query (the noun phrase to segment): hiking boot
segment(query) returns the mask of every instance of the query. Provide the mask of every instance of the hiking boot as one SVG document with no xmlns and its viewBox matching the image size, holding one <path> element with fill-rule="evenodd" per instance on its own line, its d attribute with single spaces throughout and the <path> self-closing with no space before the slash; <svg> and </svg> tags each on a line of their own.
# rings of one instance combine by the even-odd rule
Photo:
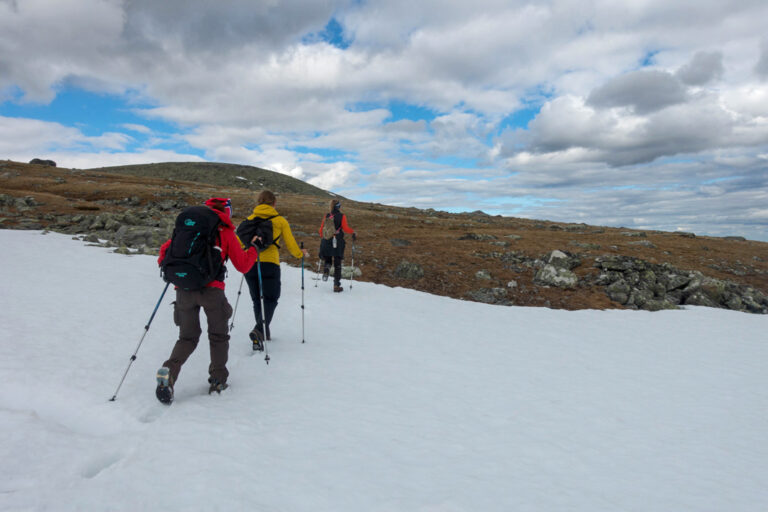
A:
<svg viewBox="0 0 768 512">
<path fill-rule="evenodd" d="M 210 386 L 209 389 L 208 394 L 212 394 L 214 392 L 220 393 L 224 390 L 228 388 L 228 384 L 220 382 L 216 379 L 209 379 Z"/>
<path fill-rule="evenodd" d="M 165 367 L 161 367 L 157 372 L 156 378 L 157 382 L 156 395 L 157 399 L 162 403 L 169 405 L 173 402 L 173 388 L 169 368 Z"/>
<path fill-rule="evenodd" d="M 330 268 L 327 266 L 325 266 L 323 270 L 322 279 L 322 281 L 327 281 L 329 277 Z"/>
<path fill-rule="evenodd" d="M 336 293 L 342 292 L 343 291 L 343 287 L 339 285 L 334 285 L 333 291 Z"/>
<path fill-rule="evenodd" d="M 253 343 L 252 347 L 253 351 L 264 351 L 264 337 L 262 333 L 256 327 L 248 334 Z"/>
</svg>

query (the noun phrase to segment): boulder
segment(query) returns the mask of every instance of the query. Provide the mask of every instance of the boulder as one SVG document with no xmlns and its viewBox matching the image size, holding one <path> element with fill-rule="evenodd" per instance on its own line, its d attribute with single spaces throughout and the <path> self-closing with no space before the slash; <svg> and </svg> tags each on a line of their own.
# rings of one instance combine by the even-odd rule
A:
<svg viewBox="0 0 768 512">
<path fill-rule="evenodd" d="M 42 165 L 46 166 L 55 167 L 57 166 L 56 162 L 52 160 L 47 160 L 36 158 L 33 159 L 28 162 L 31 164 L 38 165 Z"/>
<path fill-rule="evenodd" d="M 342 266 L 341 275 L 343 279 L 351 279 L 352 277 L 357 278 L 362 277 L 362 272 L 360 268 L 356 266 L 355 267 L 349 266 Z"/>
<path fill-rule="evenodd" d="M 475 273 L 475 277 L 478 279 L 485 280 L 489 280 L 491 279 L 491 275 L 489 271 L 487 270 L 480 270 Z"/>
<path fill-rule="evenodd" d="M 398 265 L 394 271 L 394 276 L 401 279 L 414 280 L 418 280 L 424 276 L 424 271 L 421 265 L 403 260 Z"/>
<path fill-rule="evenodd" d="M 562 251 L 554 250 L 547 256 L 545 260 L 548 264 L 560 269 L 571 270 L 581 265 L 581 260 L 578 256 Z"/>
<path fill-rule="evenodd" d="M 467 297 L 475 301 L 490 304 L 510 305 L 511 304 L 507 299 L 507 289 L 498 287 L 500 288 L 488 288 L 473 290 L 467 293 Z"/>
<path fill-rule="evenodd" d="M 494 240 L 498 238 L 493 235 L 474 233 L 467 233 L 458 238 L 460 240 L 479 240 L 477 241 Z"/>
<path fill-rule="evenodd" d="M 536 273 L 534 277 L 534 283 L 546 286 L 553 286 L 561 288 L 571 288 L 575 287 L 578 281 L 578 277 L 568 269 L 555 267 L 555 265 L 547 264 Z"/>
</svg>

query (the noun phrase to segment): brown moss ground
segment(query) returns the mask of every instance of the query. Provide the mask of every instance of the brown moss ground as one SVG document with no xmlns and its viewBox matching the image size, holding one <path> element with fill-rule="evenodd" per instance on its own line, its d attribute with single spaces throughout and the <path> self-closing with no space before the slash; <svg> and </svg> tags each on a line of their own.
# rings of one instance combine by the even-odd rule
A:
<svg viewBox="0 0 768 512">
<path fill-rule="evenodd" d="M 666 262 L 680 269 L 699 271 L 708 276 L 752 286 L 768 294 L 768 243 L 699 236 L 688 237 L 675 233 L 648 231 L 645 237 L 630 237 L 623 234 L 634 230 L 511 218 L 493 217 L 482 214 L 451 214 L 344 200 L 344 209 L 351 226 L 359 233 L 355 263 L 363 272 L 362 280 L 392 286 L 401 286 L 446 296 L 466 298 L 468 292 L 481 288 L 502 287 L 515 280 L 517 287 L 509 289 L 509 298 L 514 304 L 570 309 L 622 307 L 611 301 L 599 287 L 581 287 L 570 291 L 533 285 L 534 269 L 518 271 L 508 268 L 498 259 L 478 256 L 492 252 L 519 251 L 530 257 L 540 257 L 556 249 L 579 254 L 583 262 L 576 272 L 580 276 L 597 275 L 593 258 L 606 254 L 630 256 L 659 264 Z M 205 197 L 222 196 L 232 197 L 236 222 L 245 217 L 254 206 L 255 192 L 241 188 L 213 186 L 193 182 L 92 171 L 56 168 L 0 161 L 0 193 L 18 197 L 33 196 L 40 204 L 35 215 L 89 213 L 130 210 L 127 204 L 103 204 L 104 200 L 119 201 L 136 196 L 142 204 L 170 199 L 196 205 Z M 315 196 L 282 193 L 278 192 L 278 209 L 290 222 L 298 240 L 303 241 L 313 256 L 309 262 L 313 267 L 319 244 L 318 227 L 328 205 L 326 200 Z M 425 276 L 417 281 L 404 281 L 395 277 L 392 272 L 402 259 L 423 265 Z M 492 235 L 508 243 L 507 247 L 495 246 L 490 241 L 458 240 L 465 233 Z M 481 269 L 490 271 L 491 281 L 477 279 L 474 274 Z M 403 239 L 412 242 L 408 247 L 395 247 L 391 239 Z M 571 243 L 600 245 L 599 249 L 579 248 Z M 20 219 L 11 217 L 4 221 L 4 226 L 13 226 Z M 644 240 L 656 247 L 647 247 L 630 243 Z M 294 259 L 285 253 L 283 259 L 295 265 Z M 351 244 L 348 240 L 347 263 L 351 258 Z M 518 235 L 520 240 L 510 239 L 506 235 Z"/>
</svg>

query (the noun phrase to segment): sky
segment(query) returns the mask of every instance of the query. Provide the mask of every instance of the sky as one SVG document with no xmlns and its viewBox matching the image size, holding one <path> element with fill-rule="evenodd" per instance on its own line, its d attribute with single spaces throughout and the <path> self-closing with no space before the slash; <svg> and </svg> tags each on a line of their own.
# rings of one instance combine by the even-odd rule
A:
<svg viewBox="0 0 768 512">
<path fill-rule="evenodd" d="M 766 372 L 768 316 L 701 307 L 655 312 L 625 310 L 573 311 L 488 305 L 357 281 L 339 294 L 307 270 L 302 293 L 300 269 L 282 264 L 282 295 L 271 326 L 268 366 L 263 352 L 253 353 L 248 333 L 254 322 L 247 292 L 240 301 L 232 323 L 228 365 L 230 387 L 220 395 L 207 395 L 209 352 L 205 335 L 177 378 L 173 405 L 161 405 L 154 396 L 156 371 L 170 353 L 179 332 L 173 321 L 173 289 L 164 294 L 154 255 L 116 255 L 113 249 L 90 246 L 65 234 L 0 229 L 5 290 L 0 299 L 0 512 L 124 511 L 439 512 L 570 511 L 751 512 L 768 510 L 768 376 Z M 225 293 L 235 306 L 240 274 L 230 267 Z M 398 331 L 371 327 L 396 316 Z"/>
<path fill-rule="evenodd" d="M 211 161 L 252 165 L 284 173 L 355 200 L 451 211 L 484 211 L 491 214 L 642 229 L 678 230 L 717 236 L 735 235 L 768 242 L 768 37 L 765 30 L 768 6 L 764 0 L 701 0 L 555 1 L 349 0 L 219 1 L 187 0 L 0 0 L 0 157 L 24 162 L 34 158 L 54 159 L 61 167 L 81 168 L 169 161 Z"/>
</svg>

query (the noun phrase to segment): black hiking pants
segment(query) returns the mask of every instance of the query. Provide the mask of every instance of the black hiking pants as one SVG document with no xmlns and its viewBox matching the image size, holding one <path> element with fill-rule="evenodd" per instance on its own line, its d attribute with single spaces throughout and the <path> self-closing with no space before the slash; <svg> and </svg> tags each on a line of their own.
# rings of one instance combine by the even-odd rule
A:
<svg viewBox="0 0 768 512">
<path fill-rule="evenodd" d="M 332 239 L 330 240 L 322 239 L 320 244 L 319 257 L 323 259 L 325 268 L 329 268 L 333 264 L 334 272 L 334 286 L 340 286 L 341 280 L 342 264 L 345 248 L 345 242 L 342 231 L 336 235 L 336 242 L 335 247 Z"/>
<path fill-rule="evenodd" d="M 200 314 L 200 308 L 204 310 L 207 320 L 210 349 L 210 358 L 209 373 L 210 379 L 226 383 L 229 373 L 226 367 L 229 346 L 228 321 L 232 314 L 232 308 L 228 302 L 223 289 L 207 287 L 197 291 L 176 290 L 176 300 L 174 304 L 174 322 L 179 328 L 179 337 L 168 360 L 162 365 L 169 368 L 172 383 L 176 382 L 182 366 L 197 347 L 201 333 Z"/>
<path fill-rule="evenodd" d="M 266 330 L 265 330 L 261 312 L 260 290 L 257 264 L 254 264 L 250 271 L 245 275 L 253 305 L 254 316 L 256 321 L 256 328 L 268 338 L 270 337 L 269 326 L 273 317 L 281 292 L 281 272 L 279 264 L 264 262 L 260 262 L 261 270 L 261 278 L 264 295 L 264 316 L 266 320 Z"/>
<path fill-rule="evenodd" d="M 329 269 L 331 265 L 333 265 L 334 273 L 333 272 L 334 282 L 334 286 L 340 286 L 341 280 L 342 267 L 342 263 L 343 257 L 335 256 L 331 257 L 329 256 L 324 258 L 324 266 Z"/>
</svg>

